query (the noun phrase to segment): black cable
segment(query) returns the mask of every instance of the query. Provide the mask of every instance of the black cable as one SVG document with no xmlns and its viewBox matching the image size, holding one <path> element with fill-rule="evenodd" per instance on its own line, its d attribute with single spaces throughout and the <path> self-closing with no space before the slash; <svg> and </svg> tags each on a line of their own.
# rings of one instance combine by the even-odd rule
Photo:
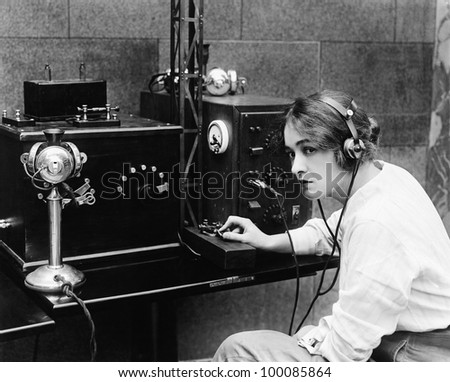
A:
<svg viewBox="0 0 450 382">
<path fill-rule="evenodd" d="M 341 262 L 340 249 L 337 238 L 340 226 L 350 195 L 359 167 L 360 161 L 358 160 L 355 164 L 352 174 L 352 178 L 350 182 L 346 197 L 336 228 L 334 235 L 331 230 L 326 221 L 325 216 L 322 216 L 328 229 L 331 233 L 333 240 L 333 245 L 331 253 L 327 259 L 323 270 L 315 296 L 310 304 L 306 313 L 297 328 L 295 332 L 298 332 L 303 325 L 310 313 L 315 303 L 319 297 L 329 292 L 334 286 L 336 282 L 340 269 Z M 330 287 L 324 292 L 320 292 L 324 281 L 326 271 L 327 271 L 330 260 L 333 256 L 337 246 L 339 248 L 338 265 L 335 276 Z M 321 213 L 324 211 L 321 209 Z"/>
<path fill-rule="evenodd" d="M 324 210 L 320 199 L 317 200 L 317 201 L 322 219 L 323 219 L 325 224 L 328 231 L 332 237 L 333 240 L 336 240 L 335 234 L 332 231 L 328 224 L 327 220 L 325 216 Z M 338 251 L 340 254 L 340 248 L 339 244 L 337 244 Z"/>
<path fill-rule="evenodd" d="M 330 287 L 324 292 L 320 292 L 321 286 L 323 285 L 323 281 L 325 276 L 325 273 L 328 267 L 329 260 L 334 256 L 334 247 L 331 254 L 328 258 L 321 277 L 321 281 L 319 284 L 318 292 L 318 296 L 324 295 L 330 291 L 333 287 L 336 281 L 339 274 L 340 269 L 341 249 L 338 243 L 337 237 L 338 233 L 338 226 L 336 232 L 337 233 L 333 233 L 327 222 L 320 200 L 318 200 L 318 203 L 322 218 L 333 240 L 333 243 L 335 243 L 338 250 L 338 266 L 336 270 L 335 275 L 332 282 Z M 343 213 L 341 210 L 341 215 Z"/>
<path fill-rule="evenodd" d="M 23 165 L 25 172 L 31 179 L 31 183 L 32 183 L 34 187 L 39 188 L 37 189 L 48 191 L 49 189 L 50 188 L 45 188 L 40 186 L 36 184 L 36 181 L 39 181 L 45 183 L 43 184 L 47 183 L 43 180 L 35 177 L 45 168 L 43 167 L 39 168 L 33 175 L 30 174 L 27 168 L 26 163 L 23 163 Z"/>
<path fill-rule="evenodd" d="M 285 215 L 283 211 L 284 197 L 278 192 L 269 185 L 268 185 L 263 181 L 259 179 L 251 179 L 247 181 L 251 184 L 263 189 L 268 189 L 276 198 L 278 205 L 280 209 L 280 215 L 282 219 L 286 233 L 288 237 L 291 249 L 291 253 L 295 263 L 296 275 L 296 287 L 295 300 L 290 323 L 289 330 L 289 335 L 291 335 L 297 307 L 299 295 L 300 285 L 299 264 L 296 256 L 292 238 L 289 229 Z"/>
<path fill-rule="evenodd" d="M 320 296 L 327 294 L 334 286 L 337 281 L 338 276 L 340 271 L 341 261 L 341 252 L 340 247 L 337 241 L 337 237 L 338 231 L 336 231 L 335 235 L 335 239 L 334 239 L 338 248 L 339 257 L 338 266 L 335 275 L 331 284 L 329 288 L 327 288 L 324 292 L 320 292 L 319 295 Z M 351 183 L 349 187 L 348 194 L 347 198 L 343 207 L 340 220 L 341 220 L 348 201 L 349 200 L 349 196 L 352 190 L 353 186 L 354 180 L 358 171 L 360 163 L 360 161 L 358 161 L 355 165 L 354 170 L 352 175 L 352 179 Z M 327 223 L 325 219 L 325 223 L 327 226 Z M 339 220 L 339 224 L 340 226 L 340 222 Z"/>
<path fill-rule="evenodd" d="M 291 318 L 288 334 L 291 335 L 296 312 L 297 308 L 300 288 L 300 283 L 299 264 L 296 256 L 292 238 L 289 229 L 285 216 L 283 212 L 283 207 L 284 201 L 283 196 L 271 188 L 269 188 L 275 196 L 279 206 L 280 210 L 280 215 L 282 219 L 286 233 L 287 233 L 290 244 L 292 256 L 294 258 L 296 273 L 296 285 L 295 300 Z"/>
<path fill-rule="evenodd" d="M 186 248 L 193 254 L 198 257 L 201 257 L 201 254 L 197 252 L 184 241 L 183 240 L 178 230 L 177 234 L 179 242 L 181 246 Z"/>
<path fill-rule="evenodd" d="M 91 315 L 84 301 L 75 294 L 72 289 L 72 285 L 69 283 L 65 283 L 62 287 L 63 292 L 69 297 L 73 298 L 81 307 L 88 321 L 91 333 L 90 340 L 90 346 L 91 362 L 95 361 L 97 353 L 97 345 L 95 335 L 95 325 Z"/>
</svg>

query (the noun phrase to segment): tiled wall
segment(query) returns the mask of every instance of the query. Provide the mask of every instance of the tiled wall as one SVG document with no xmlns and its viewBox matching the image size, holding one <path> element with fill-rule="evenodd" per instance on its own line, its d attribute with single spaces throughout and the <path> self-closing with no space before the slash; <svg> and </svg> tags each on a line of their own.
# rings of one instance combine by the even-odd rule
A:
<svg viewBox="0 0 450 382">
<path fill-rule="evenodd" d="M 23 110 L 23 99 L 22 84 L 24 80 L 46 79 L 44 67 L 48 62 L 52 69 L 52 80 L 78 78 L 80 61 L 85 63 L 88 77 L 107 80 L 109 103 L 120 105 L 123 112 L 139 113 L 139 95 L 141 90 L 146 88 L 150 76 L 158 69 L 158 38 L 166 34 L 162 24 L 169 25 L 170 6 L 161 1 L 134 0 L 125 2 L 100 0 L 90 1 L 64 0 L 0 0 L 0 50 L 2 54 L 0 65 L 0 107 L 11 111 L 16 108 Z"/>
<path fill-rule="evenodd" d="M 208 67 L 219 66 L 225 69 L 235 69 L 249 80 L 248 93 L 293 97 L 326 88 L 342 89 L 351 93 L 358 104 L 377 117 L 383 130 L 382 151 L 384 159 L 405 166 L 423 183 L 425 176 L 425 159 L 431 99 L 431 70 L 435 21 L 435 0 L 205 0 L 205 42 L 211 43 Z M 44 78 L 43 66 L 50 62 L 54 79 L 77 77 L 80 60 L 86 63 L 89 77 L 106 79 L 108 83 L 108 99 L 113 104 L 119 104 L 124 112 L 139 113 L 139 92 L 145 88 L 152 74 L 169 66 L 170 1 L 164 0 L 0 0 L 0 77 L 0 105 L 2 109 L 23 108 L 22 81 Z M 268 328 L 287 331 L 294 295 L 295 281 L 277 283 L 179 300 L 179 352 L 181 360 L 210 357 L 222 339 L 233 332 L 245 329 Z M 304 313 L 318 280 L 302 279 L 299 317 Z M 337 297 L 335 291 L 318 302 L 312 316 L 312 322 L 330 309 L 330 304 Z"/>
</svg>

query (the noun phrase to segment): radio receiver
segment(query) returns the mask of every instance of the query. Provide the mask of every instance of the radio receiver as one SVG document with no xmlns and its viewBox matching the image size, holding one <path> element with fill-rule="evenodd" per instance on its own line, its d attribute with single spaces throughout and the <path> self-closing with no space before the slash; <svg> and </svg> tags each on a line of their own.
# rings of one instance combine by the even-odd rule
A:
<svg viewBox="0 0 450 382">
<path fill-rule="evenodd" d="M 248 246 L 231 246 L 220 238 L 209 235 L 210 231 L 224 223 L 229 215 L 237 215 L 249 218 L 263 231 L 269 234 L 284 232 L 283 216 L 286 218 L 289 228 L 296 228 L 305 223 L 311 215 L 311 202 L 301 195 L 300 186 L 291 172 L 289 160 L 280 146 L 281 118 L 286 106 L 291 104 L 292 100 L 279 98 L 246 94 L 217 96 L 203 95 L 202 162 L 196 164 L 196 171 L 200 170 L 201 196 L 201 216 L 199 216 L 199 227 L 188 227 L 185 231 L 185 239 L 191 247 L 216 264 L 224 268 L 251 267 L 255 260 L 255 249 Z M 141 92 L 141 115 L 165 121 L 170 121 L 169 95 L 164 92 L 157 93 Z M 260 179 L 283 196 L 284 201 L 281 209 L 273 192 L 252 185 L 251 179 Z"/>
</svg>

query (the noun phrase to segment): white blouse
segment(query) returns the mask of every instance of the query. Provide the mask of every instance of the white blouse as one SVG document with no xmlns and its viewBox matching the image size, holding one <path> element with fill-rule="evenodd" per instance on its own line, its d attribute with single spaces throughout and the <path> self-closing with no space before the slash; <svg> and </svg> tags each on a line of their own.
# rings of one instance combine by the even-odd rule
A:
<svg viewBox="0 0 450 382">
<path fill-rule="evenodd" d="M 338 301 L 333 305 L 332 314 L 321 319 L 318 325 L 298 341 L 313 354 L 321 355 L 330 361 L 365 361 L 369 359 L 373 349 L 379 345 L 382 336 L 401 330 L 420 332 L 449 327 L 450 323 L 450 240 L 441 219 L 431 201 L 419 183 L 405 169 L 383 162 L 383 168 L 378 175 L 358 190 L 349 200 L 338 234 L 338 240 L 341 247 L 341 266 Z M 317 253 L 330 253 L 333 241 L 322 219 L 311 219 L 302 227 L 291 231 L 296 254 Z M 333 233 L 338 222 L 341 210 L 337 210 L 327 221 Z"/>
</svg>

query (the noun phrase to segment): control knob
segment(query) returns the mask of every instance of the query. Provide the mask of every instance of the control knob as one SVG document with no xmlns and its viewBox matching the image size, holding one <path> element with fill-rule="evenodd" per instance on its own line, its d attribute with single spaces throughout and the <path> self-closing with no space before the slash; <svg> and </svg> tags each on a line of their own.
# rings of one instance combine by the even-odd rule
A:
<svg viewBox="0 0 450 382">
<path fill-rule="evenodd" d="M 278 205 L 274 204 L 271 204 L 265 211 L 263 215 L 263 219 L 264 223 L 269 223 L 277 225 L 279 225 L 283 224 L 283 214 L 285 218 L 285 211 L 280 211 L 280 209 Z"/>
</svg>

